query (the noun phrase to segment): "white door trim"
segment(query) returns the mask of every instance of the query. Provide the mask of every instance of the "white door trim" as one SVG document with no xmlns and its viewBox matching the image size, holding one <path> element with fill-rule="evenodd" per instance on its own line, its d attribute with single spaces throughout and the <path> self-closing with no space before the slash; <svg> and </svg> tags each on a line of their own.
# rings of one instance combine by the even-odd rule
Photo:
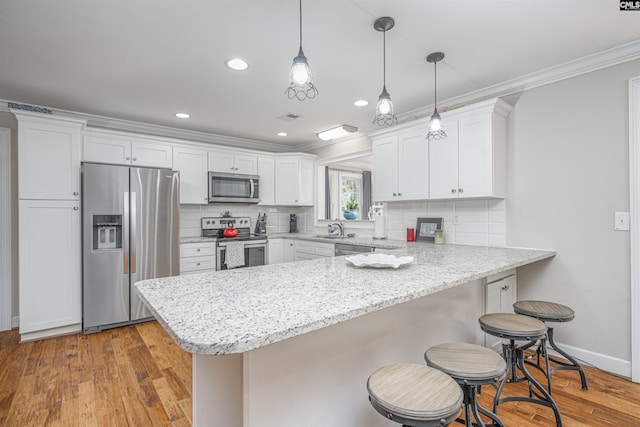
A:
<svg viewBox="0 0 640 427">
<path fill-rule="evenodd" d="M 12 208 L 11 203 L 11 130 L 7 128 L 0 128 L 0 330 L 7 330 L 11 329 L 12 309 L 12 274 L 11 267 L 12 263 L 11 250 L 11 212 Z"/>
<path fill-rule="evenodd" d="M 629 153 L 630 163 L 629 168 L 631 231 L 630 236 L 630 256 L 631 334 L 631 373 L 633 382 L 640 383 L 640 76 L 629 80 Z"/>
</svg>

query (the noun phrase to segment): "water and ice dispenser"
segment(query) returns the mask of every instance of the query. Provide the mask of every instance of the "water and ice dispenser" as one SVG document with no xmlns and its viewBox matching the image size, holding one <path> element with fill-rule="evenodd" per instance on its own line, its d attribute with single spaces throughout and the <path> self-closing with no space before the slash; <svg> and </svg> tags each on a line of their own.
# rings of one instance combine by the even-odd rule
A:
<svg viewBox="0 0 640 427">
<path fill-rule="evenodd" d="M 92 215 L 93 231 L 93 250 L 106 250 L 121 249 L 122 247 L 123 233 L 123 226 L 122 215 Z"/>
</svg>

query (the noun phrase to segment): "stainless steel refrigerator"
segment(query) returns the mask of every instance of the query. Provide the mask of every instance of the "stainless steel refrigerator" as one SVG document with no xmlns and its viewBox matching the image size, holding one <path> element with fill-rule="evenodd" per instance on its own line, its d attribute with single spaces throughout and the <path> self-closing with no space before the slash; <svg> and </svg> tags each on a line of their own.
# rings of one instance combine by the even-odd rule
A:
<svg viewBox="0 0 640 427">
<path fill-rule="evenodd" d="M 83 309 L 83 329 L 86 334 L 151 319 L 152 315 L 135 293 L 133 286 L 139 280 L 179 275 L 179 173 L 171 170 L 108 165 L 92 163 L 82 163 L 82 175 Z"/>
</svg>

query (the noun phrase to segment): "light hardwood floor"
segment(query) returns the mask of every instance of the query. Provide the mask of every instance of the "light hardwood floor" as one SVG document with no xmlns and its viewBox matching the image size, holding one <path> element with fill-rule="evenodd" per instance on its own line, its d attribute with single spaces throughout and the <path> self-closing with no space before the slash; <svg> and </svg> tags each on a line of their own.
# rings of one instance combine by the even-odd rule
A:
<svg viewBox="0 0 640 427">
<path fill-rule="evenodd" d="M 191 426 L 191 357 L 176 346 L 158 323 L 151 322 L 89 335 L 78 334 L 20 344 L 17 330 L 0 333 L 0 426 L 22 427 L 39 426 L 130 426 L 134 427 L 155 426 Z M 577 373 L 562 370 L 554 375 L 554 396 L 562 414 L 564 427 L 585 426 L 606 426 L 627 427 L 640 426 L 640 385 L 587 366 L 586 370 L 590 391 L 582 391 Z M 508 427 L 555 426 L 552 411 L 546 407 L 524 403 L 507 403 L 500 406 L 499 414 Z M 525 384 L 510 384 L 504 389 L 507 394 L 527 393 Z M 489 408 L 493 392 L 492 387 L 484 387 L 480 401 Z M 363 383 L 363 399 L 366 399 L 366 389 Z"/>
</svg>

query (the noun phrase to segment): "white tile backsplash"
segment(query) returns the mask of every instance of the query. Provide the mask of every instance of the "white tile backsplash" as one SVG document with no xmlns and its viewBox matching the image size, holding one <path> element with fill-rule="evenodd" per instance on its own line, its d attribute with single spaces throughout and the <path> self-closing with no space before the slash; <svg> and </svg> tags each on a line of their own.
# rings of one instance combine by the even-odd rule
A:
<svg viewBox="0 0 640 427">
<path fill-rule="evenodd" d="M 406 228 L 411 227 L 416 228 L 417 217 L 443 217 L 443 225 L 445 242 L 463 244 L 487 246 L 506 246 L 506 204 L 504 200 L 458 200 L 454 201 L 435 201 L 392 203 L 386 203 L 387 227 L 387 236 L 391 239 L 406 239 Z"/>
<path fill-rule="evenodd" d="M 314 211 L 313 207 L 278 207 L 251 205 L 232 204 L 213 204 L 209 205 L 180 205 L 180 237 L 192 237 L 201 235 L 201 225 L 200 221 L 202 217 L 213 216 L 221 216 L 224 212 L 228 211 L 235 217 L 245 216 L 251 218 L 251 229 L 253 232 L 258 213 L 267 213 L 267 234 L 272 233 L 282 233 L 289 232 L 289 222 L 290 214 L 295 213 L 298 217 L 298 228 L 299 232 L 304 232 L 313 233 L 313 219 Z M 310 230 L 306 230 L 311 224 Z"/>
</svg>

